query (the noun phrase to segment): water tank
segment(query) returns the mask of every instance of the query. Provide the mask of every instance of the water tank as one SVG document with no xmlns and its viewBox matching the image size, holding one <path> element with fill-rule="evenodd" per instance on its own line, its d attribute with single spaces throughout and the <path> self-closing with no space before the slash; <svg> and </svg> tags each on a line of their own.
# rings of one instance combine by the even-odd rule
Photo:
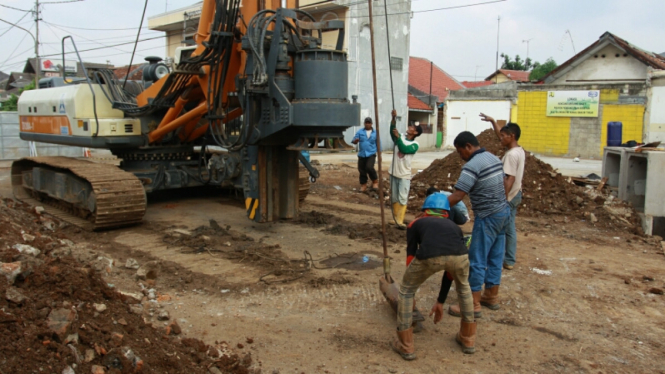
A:
<svg viewBox="0 0 665 374">
<path fill-rule="evenodd" d="M 622 122 L 612 121 L 607 123 L 607 146 L 620 146 L 622 143 Z"/>
</svg>

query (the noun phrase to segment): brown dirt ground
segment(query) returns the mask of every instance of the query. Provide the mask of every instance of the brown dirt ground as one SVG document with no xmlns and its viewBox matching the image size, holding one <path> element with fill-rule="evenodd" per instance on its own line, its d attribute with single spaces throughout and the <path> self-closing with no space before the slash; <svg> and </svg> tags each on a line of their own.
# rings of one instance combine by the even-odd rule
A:
<svg viewBox="0 0 665 374">
<path fill-rule="evenodd" d="M 72 243 L 62 231 L 51 232 L 39 220 L 49 219 L 37 214 L 25 204 L 3 199 L 0 203 L 0 262 L 9 263 L 20 262 L 21 273 L 12 282 L 3 275 L 0 279 L 0 373 L 62 372 L 67 366 L 74 367 L 79 372 L 91 372 L 93 365 L 104 366 L 109 373 L 179 373 L 184 372 L 207 373 L 209 367 L 215 366 L 227 373 L 249 373 L 252 359 L 250 354 L 240 356 L 228 348 L 225 341 L 210 346 L 197 339 L 184 338 L 168 333 L 177 331 L 178 327 L 171 324 L 168 330 L 155 326 L 130 310 L 130 305 L 141 306 L 140 301 L 120 294 L 106 283 L 93 265 L 80 262 L 70 255 Z M 57 334 L 50 326 L 48 321 L 58 312 L 70 313 L 74 318 L 69 327 Z M 41 251 L 37 256 L 22 253 L 12 247 L 16 244 L 25 244 Z M 97 310 L 95 304 L 105 306 L 103 311 Z M 95 352 L 86 360 L 86 351 Z M 20 297 L 10 297 L 11 293 Z"/>
<path fill-rule="evenodd" d="M 144 361 L 143 372 L 202 372 L 205 364 L 223 365 L 199 350 L 205 346 L 229 349 L 238 370 L 251 352 L 251 368 L 267 373 L 411 373 L 450 372 L 599 373 L 663 372 L 665 365 L 665 296 L 658 293 L 665 287 L 664 255 L 660 239 L 637 236 L 622 228 L 580 224 L 579 209 L 570 214 L 518 215 L 518 263 L 514 270 L 503 272 L 500 311 L 483 310 L 484 317 L 479 320 L 475 355 L 463 355 L 453 338 L 460 321 L 446 314 L 438 326 L 426 319 L 423 332 L 415 335 L 417 360 L 408 363 L 390 350 L 387 343 L 394 335 L 395 317 L 378 288 L 381 241 L 376 238 L 380 204 L 376 196 L 356 192 L 357 179 L 355 168 L 339 165 L 324 171 L 302 206 L 302 220 L 257 224 L 246 220 L 241 200 L 215 190 L 186 191 L 151 199 L 143 226 L 92 234 L 64 224 L 49 232 L 34 213 L 13 207 L 0 226 L 1 262 L 22 258 L 6 247 L 24 242 L 20 229 L 35 235 L 34 244 L 44 251 L 36 258 L 39 277 L 18 279 L 16 287 L 31 300 L 20 306 L 0 298 L 2 318 L 15 319 L 17 309 L 26 309 L 25 324 L 0 321 L 0 351 L 1 371 L 22 373 L 60 373 L 66 364 L 74 363 L 73 351 L 59 342 L 44 328 L 46 308 L 75 308 L 79 316 L 72 326 L 80 332 L 78 350 L 83 354 L 94 343 L 132 370 L 117 352 L 126 344 Z M 436 276 L 425 282 L 415 298 L 425 313 L 438 294 L 439 280 Z M 302 269 L 303 277 L 284 282 L 261 281 L 261 276 L 280 267 Z M 404 271 L 404 242 L 388 242 L 394 277 L 399 280 Z M 130 257 L 142 265 L 155 260 L 160 269 L 153 279 L 137 280 L 136 270 L 123 267 Z M 142 315 L 130 314 L 126 298 L 118 298 L 116 290 L 144 295 Z M 183 332 L 165 337 L 167 326 L 175 320 Z M 4 370 L 10 359 L 23 364 L 17 371 Z M 104 303 L 109 309 L 95 316 L 93 303 Z M 116 347 L 113 332 L 124 334 L 120 347 Z M 99 354 L 92 363 L 113 365 L 116 360 L 103 361 Z M 157 320 L 162 310 L 171 314 L 168 321 Z M 457 303 L 456 293 L 451 291 L 447 304 Z M 75 373 L 91 372 L 82 362 Z M 351 227 L 359 233 L 354 240 L 349 235 Z M 52 252 L 65 254 L 55 259 Z M 14 347 L 24 348 L 19 356 Z M 470 232 L 471 223 L 462 228 Z"/>
</svg>

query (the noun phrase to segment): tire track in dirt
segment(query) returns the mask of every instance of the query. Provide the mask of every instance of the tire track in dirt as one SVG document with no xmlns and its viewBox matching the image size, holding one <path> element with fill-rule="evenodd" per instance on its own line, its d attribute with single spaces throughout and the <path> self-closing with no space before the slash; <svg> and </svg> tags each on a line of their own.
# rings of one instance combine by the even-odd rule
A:
<svg viewBox="0 0 665 374">
<path fill-rule="evenodd" d="M 332 285 L 315 288 L 305 285 L 297 285 L 289 287 L 279 287 L 257 292 L 251 292 L 245 289 L 238 294 L 230 295 L 210 304 L 210 314 L 214 315 L 221 312 L 225 314 L 240 311 L 250 316 L 260 316 L 267 310 L 277 311 L 281 314 L 296 315 L 300 314 L 315 315 L 328 315 L 331 311 L 336 314 L 353 313 L 366 313 L 374 311 L 385 303 L 384 298 L 376 284 L 348 284 L 346 285 Z"/>
</svg>

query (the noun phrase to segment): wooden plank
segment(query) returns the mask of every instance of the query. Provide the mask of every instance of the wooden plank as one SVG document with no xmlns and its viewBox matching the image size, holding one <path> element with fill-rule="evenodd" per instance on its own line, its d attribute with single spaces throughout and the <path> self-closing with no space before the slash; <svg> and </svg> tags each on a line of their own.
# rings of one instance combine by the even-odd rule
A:
<svg viewBox="0 0 665 374">
<path fill-rule="evenodd" d="M 601 180 L 601 181 L 597 187 L 597 191 L 601 191 L 607 182 L 608 181 L 608 177 L 603 177 Z"/>
</svg>

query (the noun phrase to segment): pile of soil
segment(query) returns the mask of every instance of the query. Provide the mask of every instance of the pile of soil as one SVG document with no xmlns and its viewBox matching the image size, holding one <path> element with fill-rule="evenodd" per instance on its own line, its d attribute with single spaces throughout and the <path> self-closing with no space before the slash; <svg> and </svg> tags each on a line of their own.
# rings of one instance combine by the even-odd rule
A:
<svg viewBox="0 0 665 374">
<path fill-rule="evenodd" d="M 525 168 L 522 185 L 523 199 L 518 211 L 518 215 L 533 217 L 545 215 L 563 215 L 570 220 L 577 218 L 597 227 L 603 228 L 628 230 L 634 234 L 642 235 L 641 223 L 636 211 L 627 203 L 614 198 L 607 190 L 598 191 L 594 188 L 588 188 L 577 186 L 568 178 L 561 175 L 549 164 L 542 161 L 526 150 Z M 413 177 L 411 185 L 411 197 L 409 203 L 409 209 L 414 212 L 420 209 L 428 188 L 433 186 L 442 190 L 452 191 L 465 163 L 455 151 L 444 158 L 436 160 L 427 168 Z M 498 157 L 502 158 L 505 152 L 493 130 L 487 129 L 477 136 L 481 146 Z"/>
<path fill-rule="evenodd" d="M 0 371 L 4 373 L 40 372 L 73 374 L 78 373 L 255 373 L 250 354 L 239 356 L 223 341 L 210 346 L 199 340 L 179 337 L 180 328 L 174 320 L 166 328 L 153 326 L 143 318 L 139 300 L 127 294 L 121 294 L 108 285 L 94 268 L 71 257 L 71 248 L 74 244 L 59 230 L 60 222 L 43 216 L 26 205 L 7 199 L 0 201 Z"/>
</svg>

